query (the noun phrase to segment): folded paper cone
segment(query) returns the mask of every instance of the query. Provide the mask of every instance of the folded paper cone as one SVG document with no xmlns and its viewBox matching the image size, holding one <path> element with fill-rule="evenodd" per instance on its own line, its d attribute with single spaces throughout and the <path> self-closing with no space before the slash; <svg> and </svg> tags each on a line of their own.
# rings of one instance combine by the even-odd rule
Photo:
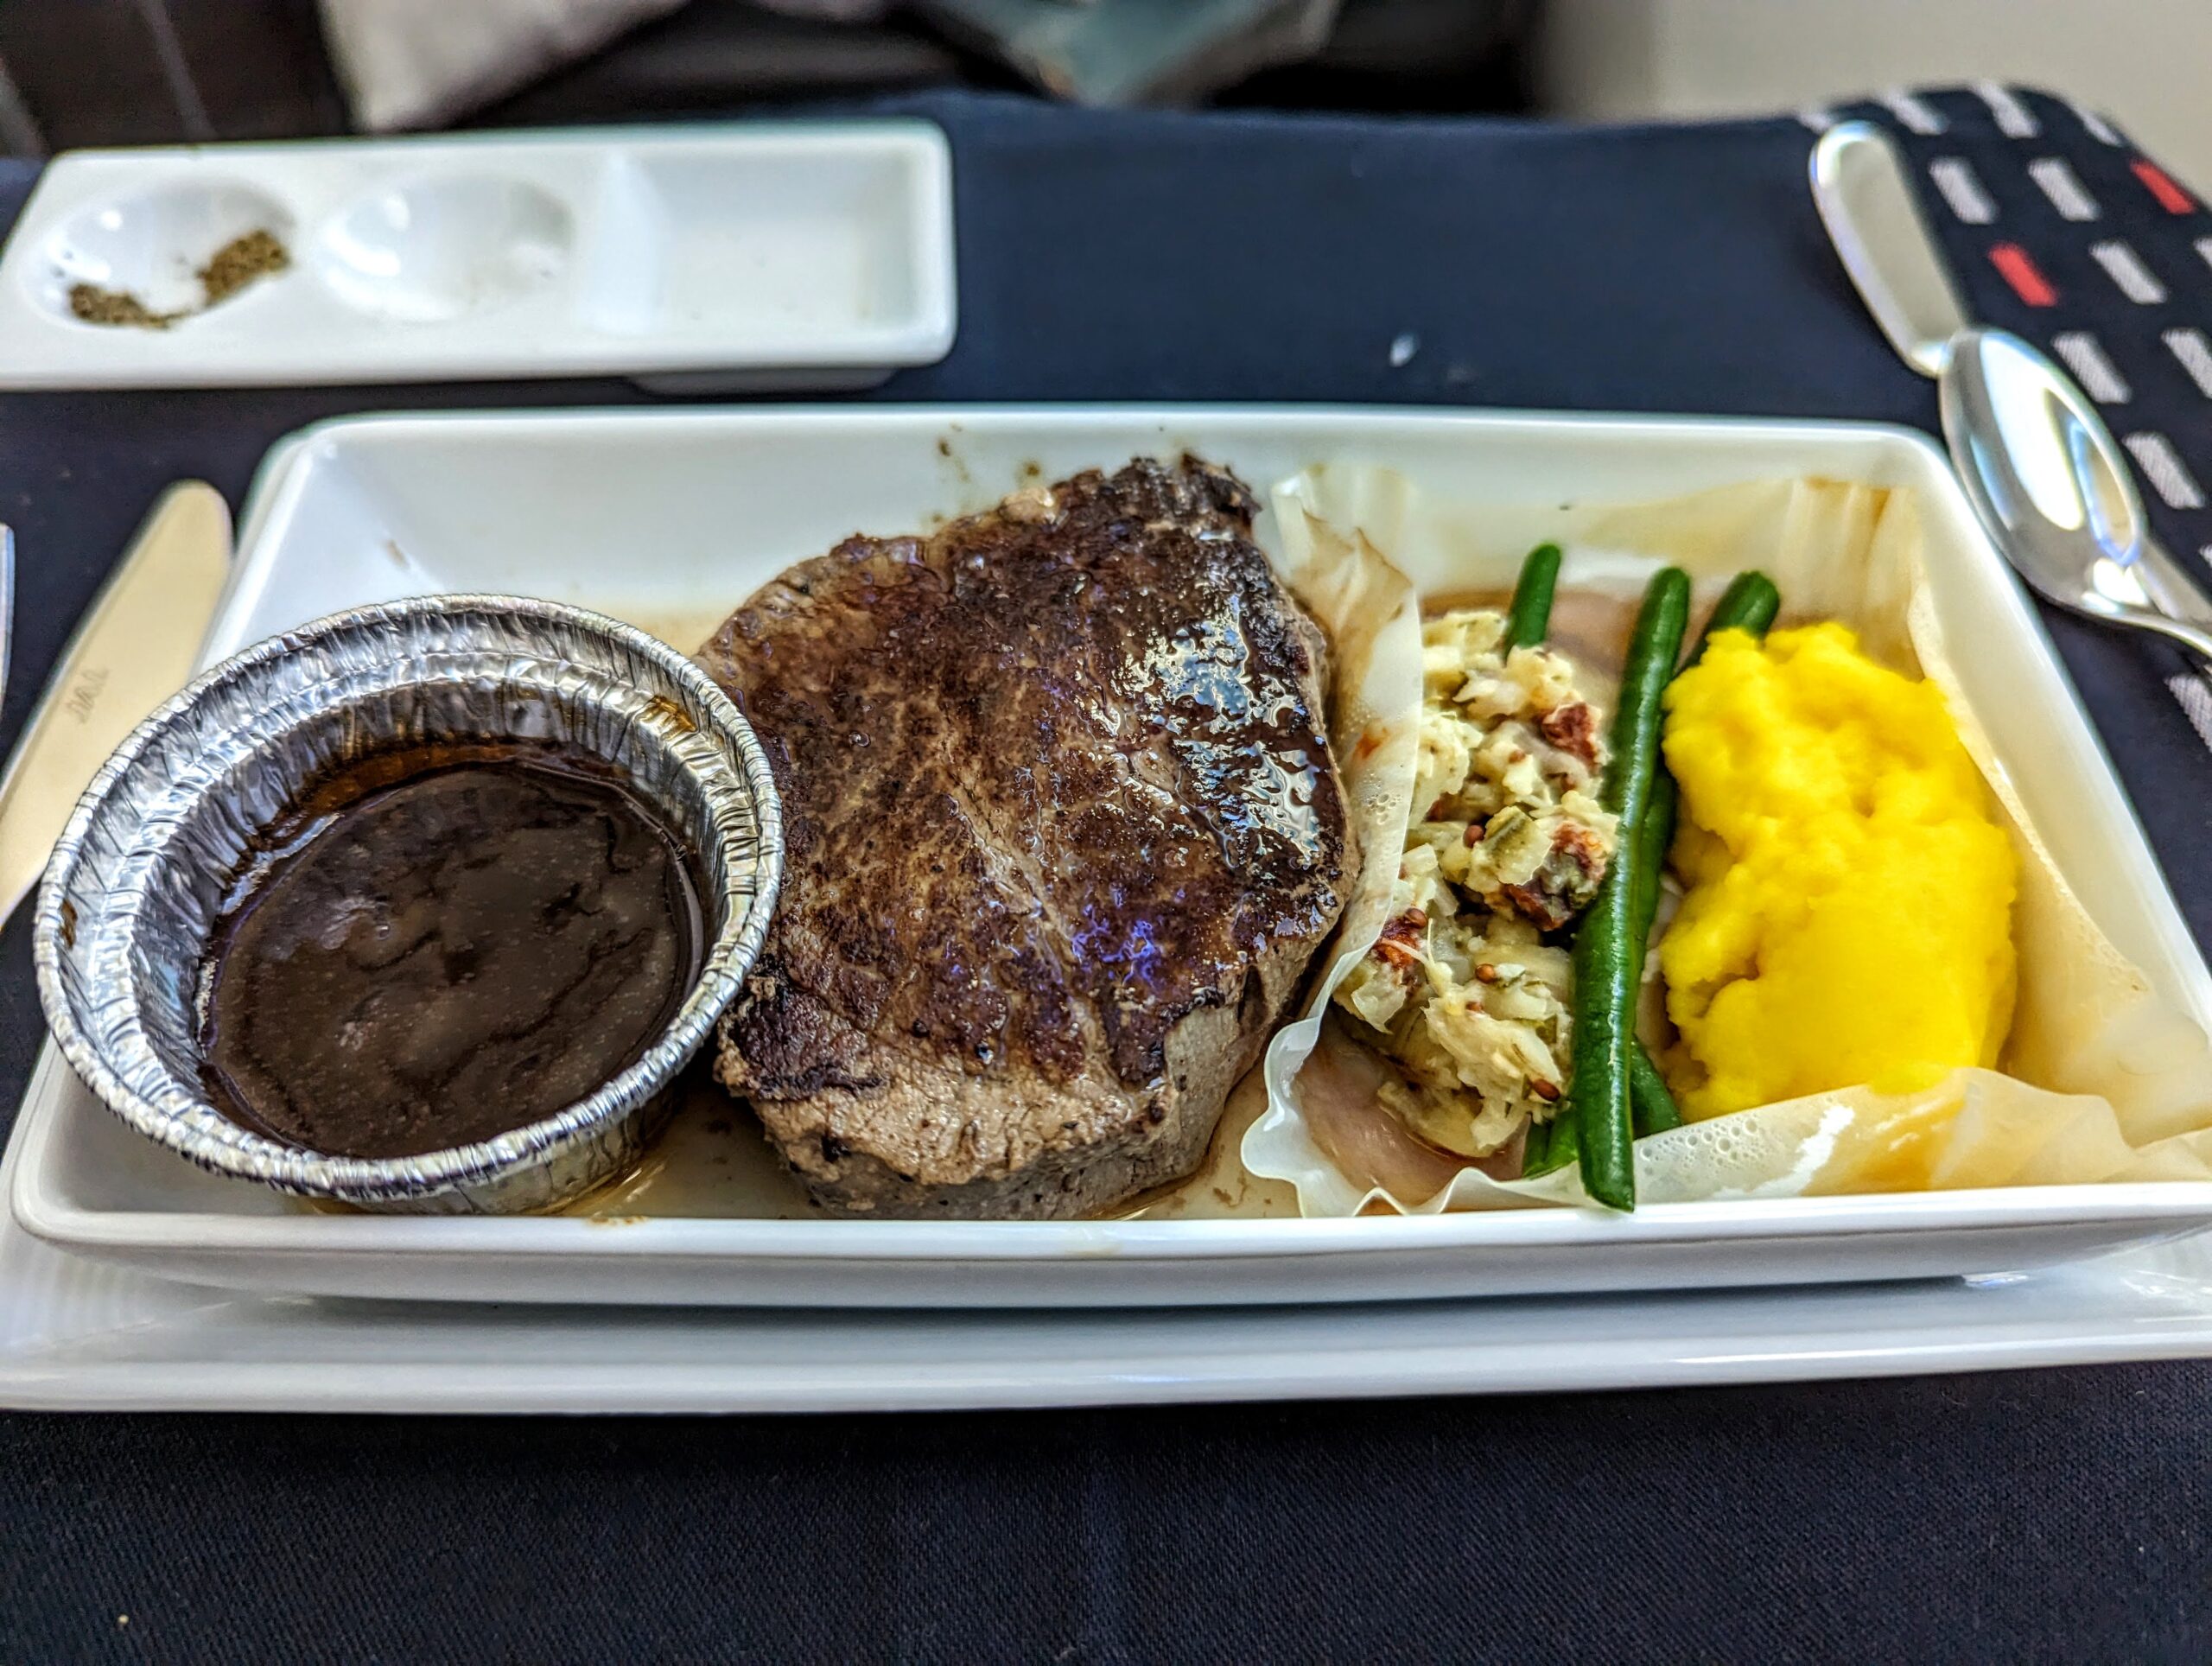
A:
<svg viewBox="0 0 2212 1666">
<path fill-rule="evenodd" d="M 1924 563 L 1920 507 L 1910 492 L 1803 479 L 1733 486 L 1653 504 L 1531 513 L 1522 528 L 1419 492 L 1389 469 L 1319 467 L 1276 488 L 1274 514 L 1294 587 L 1339 639 L 1363 645 L 1343 671 L 1366 705 L 1348 725 L 1346 776 L 1371 855 L 1305 1016 L 1277 1035 L 1266 1059 L 1270 1105 L 1246 1134 L 1241 1154 L 1252 1173 L 1292 1184 L 1306 1216 L 1584 1203 L 1573 1167 L 1533 1181 L 1503 1180 L 1414 1142 L 1374 1100 L 1357 1050 L 1321 1041 L 1332 991 L 1376 938 L 1390 910 L 1391 862 L 1408 825 L 1420 710 L 1422 605 L 1507 593 L 1521 553 L 1543 537 L 1566 546 L 1555 635 L 1603 681 L 1643 583 L 1663 563 L 1690 571 L 1703 609 L 1737 571 L 1756 566 L 1777 582 L 1788 624 L 1830 618 L 1851 626 L 1875 658 L 1938 685 L 2021 859 L 2013 925 L 2020 989 L 1999 1071 L 1960 1070 L 1923 1092 L 1887 1096 L 1855 1085 L 1698 1122 L 1637 1142 L 1638 1197 L 1648 1202 L 2153 1179 L 2212 1179 L 2212 1044 L 2179 1003 L 2102 932 L 2059 867 L 2062 851 L 2079 868 L 2085 855 L 2033 826 L 2012 771 L 2044 768 L 2045 759 L 1999 759 L 1950 651 L 1939 582 Z"/>
</svg>

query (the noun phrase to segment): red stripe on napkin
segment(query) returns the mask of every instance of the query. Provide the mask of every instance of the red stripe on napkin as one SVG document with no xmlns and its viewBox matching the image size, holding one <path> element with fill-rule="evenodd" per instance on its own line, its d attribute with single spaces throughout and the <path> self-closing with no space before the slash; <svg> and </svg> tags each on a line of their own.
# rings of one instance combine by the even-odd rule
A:
<svg viewBox="0 0 2212 1666">
<path fill-rule="evenodd" d="M 2132 170 L 2165 211 L 2171 214 L 2180 215 L 2194 213 L 2196 206 L 2188 192 L 2157 165 L 2145 158 L 2137 158 L 2131 164 Z"/>
<path fill-rule="evenodd" d="M 2005 243 L 1993 245 L 1989 251 L 1989 259 L 2025 305 L 2044 308 L 2056 304 L 2057 294 L 2025 251 L 2016 244 Z"/>
</svg>

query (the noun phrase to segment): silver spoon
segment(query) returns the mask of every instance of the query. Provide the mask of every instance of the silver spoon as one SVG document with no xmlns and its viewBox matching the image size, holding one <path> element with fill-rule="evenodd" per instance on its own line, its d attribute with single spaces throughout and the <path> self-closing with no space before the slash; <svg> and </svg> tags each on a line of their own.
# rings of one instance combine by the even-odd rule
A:
<svg viewBox="0 0 2212 1666">
<path fill-rule="evenodd" d="M 1956 466 L 1980 508 L 1990 494 L 1974 482 L 2006 471 L 2002 458 L 1974 465 L 1963 425 L 1993 423 L 1996 407 L 1988 397 L 1965 399 L 1946 382 L 1947 369 L 1962 334 L 1986 342 L 1997 333 L 1970 330 L 1964 308 L 1919 208 L 1904 154 L 1885 130 L 1866 122 L 1847 122 L 1827 129 L 1813 147 L 1808 172 L 1815 201 L 1837 254 L 1873 318 L 1905 364 L 1944 385 L 1944 424 Z M 2064 372 L 2015 337 L 2003 336 L 2004 348 L 1986 351 L 2005 366 L 1994 373 L 2008 390 L 2008 408 L 2020 407 L 2028 434 L 2045 433 L 2038 472 L 2052 472 L 2043 393 L 2020 394 L 2023 382 L 2047 384 L 2057 408 L 2075 414 L 2064 447 L 2102 460 L 2098 465 L 2068 466 L 2077 477 L 2092 471 L 2116 486 L 2115 510 L 2134 530 L 2118 536 L 2137 553 L 2125 561 L 2108 552 L 2111 569 L 2080 575 L 2061 594 L 2025 565 L 2011 527 L 1983 511 L 1984 524 L 2032 585 L 2053 603 L 2110 620 L 2105 603 L 2150 608 L 2175 619 L 2212 624 L 2212 608 L 2148 531 L 2124 460 L 2094 410 Z M 1986 386 L 1993 374 L 1986 366 L 1961 367 L 1959 376 Z M 2010 437 L 1986 425 L 1981 444 L 2001 448 Z M 2162 631 L 2163 621 L 2121 620 Z M 2098 598 L 2094 607 L 2082 605 L 2085 592 Z"/>
<path fill-rule="evenodd" d="M 2183 644 L 2212 663 L 2212 633 L 2158 610 L 2143 584 L 2145 518 L 2127 463 L 2108 430 L 2077 386 L 2043 354 L 2013 334 L 1995 329 L 1968 328 L 1953 337 L 1938 375 L 1942 423 L 1955 467 L 1984 526 L 2013 567 L 2042 597 L 2056 605 L 2106 622 L 2155 632 Z"/>
</svg>

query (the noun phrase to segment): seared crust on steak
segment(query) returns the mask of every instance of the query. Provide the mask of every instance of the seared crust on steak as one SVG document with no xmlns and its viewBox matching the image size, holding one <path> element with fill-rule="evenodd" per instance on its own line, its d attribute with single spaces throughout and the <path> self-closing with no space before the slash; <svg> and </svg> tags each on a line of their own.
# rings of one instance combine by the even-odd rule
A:
<svg viewBox="0 0 2212 1666">
<path fill-rule="evenodd" d="M 1349 883 L 1346 809 L 1325 732 L 1325 643 L 1249 537 L 1255 500 L 1233 475 L 1187 457 L 1177 467 L 1146 461 L 1024 492 L 925 538 L 855 538 L 781 575 L 729 619 L 697 658 L 742 706 L 766 747 L 783 799 L 788 850 L 779 913 L 744 995 L 722 1027 L 717 1076 L 754 1104 L 772 1141 L 822 1204 L 836 1210 L 906 1215 L 1061 1217 L 1096 1211 L 1190 1172 L 1203 1156 L 1230 1085 L 1251 1065 L 1341 911 Z"/>
</svg>

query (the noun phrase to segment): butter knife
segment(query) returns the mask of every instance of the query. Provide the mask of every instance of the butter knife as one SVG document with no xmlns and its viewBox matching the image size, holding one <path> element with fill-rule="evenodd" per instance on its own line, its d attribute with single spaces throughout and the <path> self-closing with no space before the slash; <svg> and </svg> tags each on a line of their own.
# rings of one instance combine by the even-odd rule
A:
<svg viewBox="0 0 2212 1666">
<path fill-rule="evenodd" d="M 185 480 L 166 489 L 68 644 L 0 779 L 0 920 L 5 920 L 37 882 L 83 789 L 131 729 L 187 683 L 230 568 L 231 519 L 225 499 L 208 484 Z"/>
</svg>

